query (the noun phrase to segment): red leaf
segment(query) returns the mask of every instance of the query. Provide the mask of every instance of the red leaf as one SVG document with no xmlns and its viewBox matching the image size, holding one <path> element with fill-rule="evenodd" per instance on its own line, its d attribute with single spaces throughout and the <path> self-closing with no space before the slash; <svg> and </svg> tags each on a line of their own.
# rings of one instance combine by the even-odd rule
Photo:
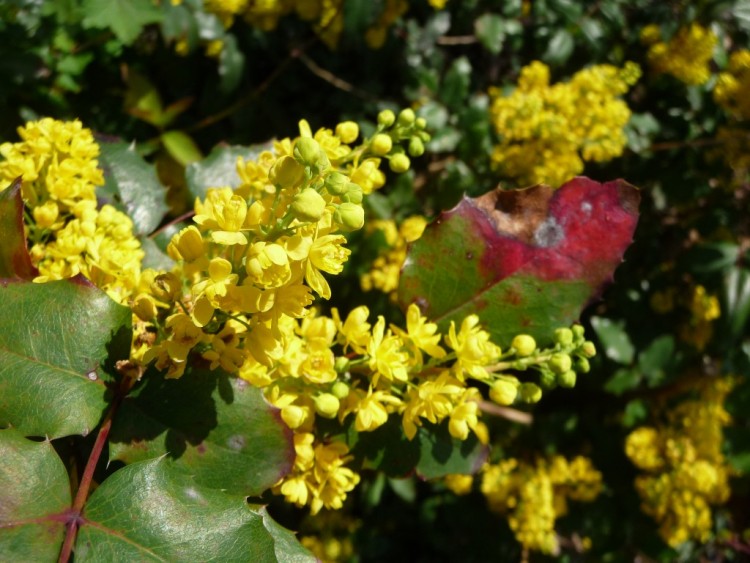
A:
<svg viewBox="0 0 750 563">
<path fill-rule="evenodd" d="M 33 279 L 38 273 L 32 264 L 27 247 L 23 218 L 24 205 L 21 195 L 21 178 L 19 177 L 7 189 L 0 191 L 0 279 Z"/>
<path fill-rule="evenodd" d="M 554 328 L 569 325 L 577 319 L 581 310 L 608 282 L 630 243 L 637 223 L 640 196 L 636 188 L 620 180 L 603 184 L 579 176 L 556 190 L 542 185 L 515 191 L 497 190 L 475 199 L 465 198 L 453 209 L 442 214 L 410 249 L 401 277 L 399 299 L 403 309 L 413 302 L 418 304 L 426 316 L 444 326 L 453 320 L 458 323 L 468 314 L 477 313 L 496 339 L 503 343 L 522 331 L 543 342 L 549 339 Z"/>
</svg>

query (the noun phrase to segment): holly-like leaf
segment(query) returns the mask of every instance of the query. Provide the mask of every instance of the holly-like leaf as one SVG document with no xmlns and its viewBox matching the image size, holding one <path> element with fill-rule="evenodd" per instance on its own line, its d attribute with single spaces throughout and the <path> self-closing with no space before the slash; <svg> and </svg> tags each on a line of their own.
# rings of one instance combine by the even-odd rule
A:
<svg viewBox="0 0 750 563">
<path fill-rule="evenodd" d="M 65 533 L 65 520 L 61 516 L 71 503 L 70 485 L 66 469 L 49 441 L 36 442 L 25 439 L 16 429 L 0 430 L 0 520 L 0 561 L 54 561 L 59 554 Z"/>
<path fill-rule="evenodd" d="M 84 520 L 78 535 L 75 550 L 75 561 L 199 561 L 312 562 L 316 560 L 296 539 L 293 534 L 273 521 L 263 507 L 248 505 L 243 496 L 231 495 L 199 485 L 190 476 L 178 471 L 163 459 L 146 461 L 129 465 L 117 471 L 95 490 L 84 509 Z"/>
<path fill-rule="evenodd" d="M 131 338 L 131 311 L 113 301 L 103 292 L 81 277 L 40 284 L 19 282 L 0 285 L 0 400 L 0 426 L 9 424 L 28 436 L 47 436 L 53 438 L 78 434 L 86 435 L 98 424 L 107 406 L 107 384 L 113 381 L 113 365 L 116 360 L 128 358 Z"/>
<path fill-rule="evenodd" d="M 497 343 L 507 343 L 518 333 L 529 333 L 544 345 L 550 341 L 553 329 L 574 323 L 585 305 L 600 293 L 603 284 L 610 280 L 632 238 L 637 221 L 638 190 L 623 181 L 602 184 L 580 176 L 556 190 L 543 185 L 515 191 L 496 190 L 475 199 L 464 198 L 455 208 L 442 214 L 411 247 L 402 272 L 398 299 L 404 310 L 415 302 L 427 317 L 437 322 L 444 331 L 452 320 L 458 325 L 468 314 L 477 313 Z"/>
<path fill-rule="evenodd" d="M 24 205 L 21 194 L 21 179 L 19 178 L 4 190 L 0 191 L 0 242 L 0 278 L 32 279 L 37 273 L 31 262 L 27 247 L 23 221 Z"/>
<path fill-rule="evenodd" d="M 267 403 L 258 389 L 221 371 L 209 371 L 189 368 L 181 379 L 165 380 L 161 374 L 148 372 L 142 385 L 124 400 L 110 434 L 110 454 L 112 458 L 130 463 L 167 454 L 165 463 L 193 476 L 197 484 L 238 494 L 255 495 L 262 493 L 290 471 L 295 457 L 291 432 L 281 420 L 279 410 Z"/>
<path fill-rule="evenodd" d="M 84 0 L 83 11 L 86 15 L 82 21 L 84 28 L 96 28 L 111 29 L 118 39 L 127 45 L 133 43 L 140 33 L 143 26 L 147 24 L 158 22 L 162 19 L 162 13 L 150 0 Z"/>
<path fill-rule="evenodd" d="M 100 142 L 101 150 L 101 164 L 105 174 L 105 185 L 102 190 L 113 199 L 113 203 L 123 205 L 128 215 L 132 220 L 137 234 L 145 235 L 151 233 L 160 224 L 168 209 L 165 200 L 166 190 L 159 181 L 153 165 L 148 164 L 135 150 L 134 146 L 123 142 Z"/>
<path fill-rule="evenodd" d="M 424 479 L 432 479 L 451 474 L 475 474 L 487 458 L 488 448 L 480 443 L 473 433 L 464 441 L 453 438 L 448 431 L 447 424 L 436 425 L 427 423 L 419 429 L 413 440 L 409 440 L 403 433 L 401 422 L 398 417 L 391 417 L 384 425 L 374 431 L 357 433 L 351 426 L 347 432 L 346 439 L 352 453 L 364 469 L 375 469 L 380 470 L 393 477 L 400 477 L 415 471 L 418 476 Z"/>
</svg>

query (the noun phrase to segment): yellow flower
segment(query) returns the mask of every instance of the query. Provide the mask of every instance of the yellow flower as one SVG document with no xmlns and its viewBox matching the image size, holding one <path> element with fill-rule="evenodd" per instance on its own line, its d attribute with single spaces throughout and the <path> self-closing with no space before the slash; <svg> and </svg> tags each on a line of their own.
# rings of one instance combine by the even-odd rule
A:
<svg viewBox="0 0 750 563">
<path fill-rule="evenodd" d="M 315 239 L 309 252 L 309 259 L 306 266 L 305 280 L 316 293 L 325 299 L 329 299 L 331 295 L 330 287 L 320 271 L 338 275 L 343 269 L 343 265 L 352 251 L 342 246 L 347 241 L 343 235 L 326 235 Z"/>
<path fill-rule="evenodd" d="M 388 411 L 386 405 L 396 405 L 400 404 L 400 400 L 384 391 L 374 391 L 370 388 L 366 397 L 361 400 L 359 404 L 355 421 L 355 429 L 359 432 L 374 430 L 384 424 L 388 418 Z"/>
<path fill-rule="evenodd" d="M 248 208 L 245 199 L 235 193 L 229 188 L 209 189 L 205 204 L 196 203 L 196 214 L 193 220 L 204 228 L 212 231 L 210 237 L 212 241 L 223 245 L 248 244 L 247 237 L 239 231 L 243 228 L 247 216 Z"/>
<path fill-rule="evenodd" d="M 290 281 L 292 274 L 288 256 L 284 247 L 279 244 L 260 241 L 249 245 L 246 256 L 246 270 L 249 277 L 253 282 L 262 287 L 281 287 Z"/>
<path fill-rule="evenodd" d="M 485 367 L 495 362 L 501 354 L 501 349 L 490 341 L 490 334 L 478 327 L 479 319 L 477 315 L 469 315 L 462 322 L 460 332 L 456 334 L 455 323 L 451 321 L 449 332 L 445 339 L 447 345 L 456 352 L 456 359 L 453 369 L 457 379 L 463 381 L 466 375 L 482 380 L 489 377 Z"/>
<path fill-rule="evenodd" d="M 372 331 L 372 336 L 367 345 L 367 353 L 369 357 L 369 365 L 373 372 L 373 384 L 377 384 L 381 375 L 390 381 L 398 381 L 405 382 L 408 377 L 407 367 L 408 355 L 403 349 L 403 342 L 399 337 L 392 335 L 390 331 L 385 332 L 385 320 L 383 316 L 379 316 L 377 322 Z"/>
</svg>

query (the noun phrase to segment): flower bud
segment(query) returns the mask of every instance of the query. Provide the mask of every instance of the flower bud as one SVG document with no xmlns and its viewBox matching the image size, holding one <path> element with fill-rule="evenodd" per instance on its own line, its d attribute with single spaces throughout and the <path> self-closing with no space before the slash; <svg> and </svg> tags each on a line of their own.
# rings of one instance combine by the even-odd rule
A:
<svg viewBox="0 0 750 563">
<path fill-rule="evenodd" d="M 327 191 L 332 195 L 343 195 L 348 191 L 350 182 L 349 177 L 344 174 L 337 172 L 332 172 L 325 178 L 325 186 Z"/>
<path fill-rule="evenodd" d="M 155 297 L 162 301 L 172 302 L 174 300 L 181 288 L 181 281 L 175 273 L 168 272 L 168 273 L 157 275 L 151 285 L 151 291 Z"/>
<path fill-rule="evenodd" d="M 518 387 L 512 383 L 504 380 L 499 380 L 494 383 L 490 389 L 490 396 L 491 400 L 500 405 L 511 405 L 514 401 L 518 393 Z"/>
<path fill-rule="evenodd" d="M 316 413 L 326 418 L 334 418 L 339 410 L 340 404 L 339 399 L 331 393 L 321 393 L 314 398 L 314 401 Z"/>
<path fill-rule="evenodd" d="M 308 415 L 307 410 L 297 405 L 287 405 L 281 409 L 281 415 L 282 419 L 290 428 L 294 429 L 300 427 L 305 421 Z"/>
<path fill-rule="evenodd" d="M 57 204 L 55 201 L 49 200 L 42 205 L 34 208 L 32 212 L 35 221 L 40 228 L 48 228 L 52 226 L 57 219 L 59 214 L 59 209 Z"/>
<path fill-rule="evenodd" d="M 335 357 L 334 368 L 337 373 L 343 373 L 347 371 L 349 364 L 349 359 L 343 356 Z"/>
<path fill-rule="evenodd" d="M 347 397 L 350 393 L 350 389 L 349 385 L 344 382 L 339 380 L 334 383 L 331 389 L 332 394 L 339 399 L 343 399 Z"/>
<path fill-rule="evenodd" d="M 141 293 L 134 300 L 131 308 L 134 314 L 143 321 L 149 321 L 156 317 L 157 313 L 156 305 L 154 299 L 149 295 Z"/>
<path fill-rule="evenodd" d="M 521 334 L 514 337 L 511 345 L 515 349 L 518 356 L 523 357 L 531 356 L 536 349 L 536 341 L 531 335 Z"/>
<path fill-rule="evenodd" d="M 575 371 L 581 373 L 586 374 L 584 373 L 589 373 L 590 369 L 590 365 L 589 360 L 583 357 L 580 357 L 575 360 L 574 367 Z"/>
<path fill-rule="evenodd" d="M 291 208 L 296 218 L 302 221 L 307 221 L 311 222 L 318 221 L 322 216 L 326 206 L 324 198 L 315 190 L 311 188 L 305 188 L 294 196 L 291 204 Z"/>
<path fill-rule="evenodd" d="M 402 110 L 399 114 L 398 119 L 398 125 L 409 125 L 415 122 L 416 116 L 413 110 L 408 108 Z"/>
<path fill-rule="evenodd" d="M 574 336 L 572 330 L 568 328 L 559 328 L 554 331 L 554 342 L 563 346 L 569 346 L 573 341 Z"/>
<path fill-rule="evenodd" d="M 359 127 L 357 123 L 352 121 L 345 121 L 337 125 L 335 130 L 336 134 L 343 143 L 349 144 L 355 141 L 359 135 Z"/>
<path fill-rule="evenodd" d="M 378 115 L 377 122 L 378 120 L 378 124 L 384 127 L 390 127 L 395 121 L 395 114 L 390 110 L 386 109 L 381 111 Z"/>
<path fill-rule="evenodd" d="M 583 326 L 577 324 L 572 327 L 572 331 L 575 338 L 578 339 L 582 339 L 584 336 L 584 331 L 585 333 Z"/>
<path fill-rule="evenodd" d="M 570 370 L 572 366 L 572 360 L 569 354 L 561 353 L 557 353 L 552 355 L 552 356 L 548 363 L 550 369 L 556 374 L 561 374 Z"/>
<path fill-rule="evenodd" d="M 522 384 L 519 388 L 519 397 L 521 401 L 528 403 L 537 403 L 541 399 L 542 395 L 542 390 L 537 384 L 527 382 Z"/>
<path fill-rule="evenodd" d="M 576 372 L 570 370 L 558 375 L 557 382 L 561 387 L 570 388 L 574 387 L 576 383 Z"/>
<path fill-rule="evenodd" d="M 542 370 L 539 375 L 539 380 L 540 386 L 544 389 L 549 390 L 555 388 L 557 385 L 556 376 L 552 371 L 548 370 Z"/>
<path fill-rule="evenodd" d="M 278 185 L 282 188 L 293 188 L 298 186 L 304 178 L 305 173 L 304 168 L 293 158 L 289 156 L 283 156 L 275 161 L 268 174 L 269 179 L 274 185 Z"/>
<path fill-rule="evenodd" d="M 596 354 L 596 348 L 593 342 L 589 341 L 585 341 L 581 347 L 581 353 L 587 358 L 593 358 Z"/>
<path fill-rule="evenodd" d="M 393 172 L 398 173 L 403 173 L 410 169 L 410 159 L 406 155 L 402 153 L 394 154 L 390 159 L 390 167 Z"/>
<path fill-rule="evenodd" d="M 340 204 L 334 213 L 334 221 L 341 226 L 343 230 L 348 231 L 359 230 L 364 224 L 364 209 L 359 205 L 353 203 L 345 202 Z"/>
<path fill-rule="evenodd" d="M 296 142 L 294 146 L 293 153 L 294 158 L 301 164 L 310 166 L 317 164 L 319 158 L 322 151 L 318 142 L 311 138 L 307 137 L 300 137 Z"/>
<path fill-rule="evenodd" d="M 371 151 L 375 154 L 379 156 L 383 156 L 387 154 L 391 151 L 393 145 L 391 137 L 388 134 L 381 133 L 374 136 L 371 142 Z"/>
<path fill-rule="evenodd" d="M 426 119 L 422 117 L 418 117 L 415 122 L 415 127 L 418 129 L 422 130 L 426 128 L 427 124 L 427 123 Z"/>
<path fill-rule="evenodd" d="M 418 157 L 423 155 L 425 150 L 424 145 L 421 139 L 416 136 L 412 136 L 409 142 L 408 149 L 409 156 L 410 155 L 413 157 Z"/>
<path fill-rule="evenodd" d="M 175 260 L 184 260 L 189 263 L 194 261 L 204 256 L 205 251 L 203 238 L 197 227 L 192 225 L 181 230 L 173 236 L 167 248 L 168 255 Z"/>
<path fill-rule="evenodd" d="M 347 192 L 341 196 L 342 201 L 351 203 L 356 204 L 361 204 L 363 197 L 363 191 L 361 187 L 357 184 L 353 183 L 349 183 Z"/>
</svg>

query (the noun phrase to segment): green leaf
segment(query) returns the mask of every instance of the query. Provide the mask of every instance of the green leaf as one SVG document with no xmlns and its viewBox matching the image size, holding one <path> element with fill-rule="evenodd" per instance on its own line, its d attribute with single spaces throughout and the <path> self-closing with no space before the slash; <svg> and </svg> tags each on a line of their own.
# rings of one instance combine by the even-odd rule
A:
<svg viewBox="0 0 750 563">
<path fill-rule="evenodd" d="M 452 321 L 459 325 L 469 314 L 477 314 L 496 342 L 506 346 L 519 333 L 531 334 L 539 343 L 548 344 L 556 327 L 568 326 L 578 319 L 581 309 L 600 292 L 603 285 L 610 280 L 632 238 L 637 219 L 638 191 L 621 181 L 602 184 L 583 178 L 578 178 L 556 190 L 543 186 L 513 191 L 496 190 L 475 199 L 465 198 L 453 209 L 444 213 L 426 229 L 422 237 L 411 245 L 400 279 L 399 302 L 404 311 L 413 302 L 445 332 Z"/>
<path fill-rule="evenodd" d="M 221 92 L 228 94 L 235 90 L 239 84 L 243 74 L 245 58 L 237 43 L 237 41 L 234 35 L 229 34 L 224 37 L 223 48 L 219 56 L 219 64 L 218 71 L 220 78 L 219 88 Z"/>
<path fill-rule="evenodd" d="M 558 29 L 550 39 L 547 49 L 542 57 L 544 61 L 554 65 L 559 65 L 565 63 L 571 55 L 575 46 L 573 37 L 571 33 L 565 29 Z"/>
<path fill-rule="evenodd" d="M 161 21 L 163 13 L 149 0 L 83 0 L 83 11 L 86 15 L 83 20 L 83 27 L 87 29 L 94 28 L 111 29 L 116 36 L 126 45 L 132 44 L 138 36 L 145 25 Z"/>
<path fill-rule="evenodd" d="M 28 436 L 48 436 L 54 438 L 78 434 L 86 435 L 98 424 L 107 406 L 107 385 L 113 381 L 114 361 L 129 358 L 131 334 L 131 310 L 113 301 L 103 292 L 80 276 L 74 279 L 38 284 L 22 282 L 0 285 L 0 325 L 3 329 L 0 333 L 0 426 L 9 424 Z"/>
<path fill-rule="evenodd" d="M 739 339 L 744 333 L 745 327 L 750 317 L 750 270 L 738 267 L 730 268 L 724 278 L 724 287 L 722 304 L 723 318 L 728 327 L 729 333 L 732 339 Z"/>
<path fill-rule="evenodd" d="M 640 372 L 631 368 L 619 368 L 614 374 L 604 385 L 604 389 L 608 392 L 616 395 L 620 395 L 637 387 L 640 383 L 642 378 Z"/>
<path fill-rule="evenodd" d="M 33 279 L 37 273 L 31 262 L 27 247 L 23 220 L 24 204 L 21 194 L 21 183 L 20 178 L 13 182 L 11 186 L 0 192 L 0 242 L 0 278 Z"/>
<path fill-rule="evenodd" d="M 145 254 L 142 264 L 142 268 L 151 268 L 156 270 L 167 271 L 171 270 L 175 264 L 174 260 L 165 253 L 153 239 L 145 237 L 141 237 L 140 240 L 141 246 Z"/>
<path fill-rule="evenodd" d="M 680 267 L 697 274 L 708 274 L 728 268 L 737 263 L 740 253 L 740 247 L 736 244 L 724 242 L 719 242 L 715 243 L 706 243 L 695 246 L 691 248 L 681 256 Z"/>
<path fill-rule="evenodd" d="M 59 554 L 65 534 L 65 520 L 62 513 L 72 505 L 68 474 L 62 462 L 49 441 L 37 442 L 27 440 L 15 429 L 0 430 L 0 489 L 2 493 L 0 504 L 0 561 L 54 561 Z"/>
<path fill-rule="evenodd" d="M 243 497 L 199 486 L 191 477 L 176 470 L 163 460 L 151 460 L 127 466 L 116 472 L 95 490 L 84 509 L 84 521 L 78 534 L 75 550 L 75 562 L 94 561 L 203 561 L 312 562 L 316 559 L 297 542 L 293 534 L 273 521 L 263 507 L 248 505 Z"/>
<path fill-rule="evenodd" d="M 487 458 L 488 450 L 472 433 L 464 442 L 453 438 L 448 431 L 447 422 L 439 425 L 427 423 L 419 429 L 414 439 L 410 441 L 403 432 L 400 418 L 394 416 L 376 430 L 368 432 L 356 432 L 352 424 L 348 430 L 346 439 L 352 453 L 361 465 L 362 469 L 377 469 L 392 477 L 401 477 L 415 470 L 418 475 L 425 479 L 437 478 L 451 473 L 468 474 L 476 473 Z"/>
<path fill-rule="evenodd" d="M 202 159 L 203 155 L 193 139 L 188 135 L 181 131 L 174 130 L 162 134 L 161 139 L 166 149 L 169 153 L 176 161 L 184 166 Z"/>
<path fill-rule="evenodd" d="M 624 321 L 615 321 L 611 319 L 603 317 L 591 317 L 591 324 L 601 343 L 601 348 L 606 356 L 617 363 L 626 364 L 631 364 L 634 358 L 635 353 L 635 349 L 624 326 Z"/>
<path fill-rule="evenodd" d="M 167 454 L 164 464 L 193 476 L 197 485 L 224 490 L 234 494 L 258 495 L 273 485 L 291 469 L 295 457 L 291 432 L 281 420 L 278 409 L 265 402 L 259 389 L 223 372 L 189 368 L 179 380 L 166 380 L 160 373 L 149 372 L 139 388 L 124 400 L 110 434 L 110 458 L 130 463 Z"/>
<path fill-rule="evenodd" d="M 441 86 L 440 96 L 444 103 L 450 108 L 456 111 L 466 105 L 466 98 L 468 97 L 471 80 L 472 67 L 467 57 L 458 57 L 452 64 L 446 73 Z"/>
<path fill-rule="evenodd" d="M 237 161 L 240 157 L 246 160 L 254 158 L 269 147 L 268 143 L 249 147 L 237 146 L 216 146 L 204 160 L 189 165 L 186 169 L 186 179 L 188 190 L 193 198 L 205 199 L 208 188 L 227 186 L 235 188 L 241 185 L 241 180 L 237 172 Z"/>
<path fill-rule="evenodd" d="M 121 203 L 134 224 L 134 229 L 137 234 L 145 235 L 150 233 L 160 224 L 168 209 L 165 202 L 166 190 L 159 181 L 153 165 L 149 164 L 135 151 L 135 147 L 122 142 L 100 142 L 101 152 L 101 164 L 105 174 L 105 185 L 102 189 L 104 193 L 112 197 L 115 203 Z"/>
<path fill-rule="evenodd" d="M 498 15 L 488 13 L 481 16 L 475 20 L 474 24 L 475 34 L 479 40 L 487 50 L 496 55 L 501 52 L 503 43 L 505 36 L 505 31 L 503 23 L 503 18 Z"/>
<path fill-rule="evenodd" d="M 648 347 L 639 354 L 638 359 L 638 366 L 651 387 L 653 387 L 661 383 L 670 367 L 674 363 L 675 343 L 674 335 L 662 335 L 654 340 Z"/>
</svg>

